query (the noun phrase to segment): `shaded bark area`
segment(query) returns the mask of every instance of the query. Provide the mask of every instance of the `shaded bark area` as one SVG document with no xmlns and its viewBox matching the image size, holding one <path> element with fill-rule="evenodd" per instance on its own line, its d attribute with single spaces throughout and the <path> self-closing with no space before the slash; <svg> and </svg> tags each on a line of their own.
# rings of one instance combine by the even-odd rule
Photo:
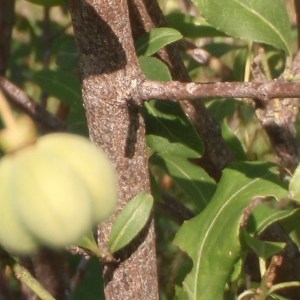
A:
<svg viewBox="0 0 300 300">
<path fill-rule="evenodd" d="M 101 146 L 115 165 L 118 176 L 119 188 L 119 212 L 131 198 L 141 191 L 150 191 L 146 146 L 144 138 L 145 132 L 144 124 L 139 112 L 140 106 L 131 95 L 132 83 L 144 78 L 140 72 L 133 44 L 129 20 L 126 0 L 95 1 L 73 0 L 69 3 L 79 52 L 83 98 L 86 111 L 91 141 Z M 143 233 L 135 240 L 133 244 L 119 255 L 120 261 L 117 265 L 104 265 L 105 294 L 107 299 L 158 299 L 154 225 L 152 219 Z M 99 243 L 102 247 L 106 246 L 111 226 L 114 216 L 109 221 L 99 227 Z"/>
</svg>

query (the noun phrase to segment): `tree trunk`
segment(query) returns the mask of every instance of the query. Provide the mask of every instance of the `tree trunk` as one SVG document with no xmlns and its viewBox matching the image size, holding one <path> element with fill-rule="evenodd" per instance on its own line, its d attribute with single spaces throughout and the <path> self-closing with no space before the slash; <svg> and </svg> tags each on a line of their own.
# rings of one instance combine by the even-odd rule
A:
<svg viewBox="0 0 300 300">
<path fill-rule="evenodd" d="M 96 144 L 101 146 L 115 165 L 118 174 L 119 188 L 119 204 L 118 211 L 120 211 L 131 198 L 143 190 L 149 192 L 149 183 L 144 122 L 139 113 L 140 107 L 137 99 L 132 99 L 131 94 L 132 86 L 144 77 L 140 71 L 133 43 L 126 0 L 70 0 L 70 7 L 79 53 L 82 82 L 82 90 L 91 140 Z M 107 299 L 120 299 L 124 300 L 145 299 L 158 299 L 154 225 L 152 219 L 147 228 L 132 245 L 120 254 L 121 262 L 117 265 L 106 265 L 104 269 L 105 293 Z M 99 228 L 99 243 L 105 247 L 114 217 Z"/>
</svg>

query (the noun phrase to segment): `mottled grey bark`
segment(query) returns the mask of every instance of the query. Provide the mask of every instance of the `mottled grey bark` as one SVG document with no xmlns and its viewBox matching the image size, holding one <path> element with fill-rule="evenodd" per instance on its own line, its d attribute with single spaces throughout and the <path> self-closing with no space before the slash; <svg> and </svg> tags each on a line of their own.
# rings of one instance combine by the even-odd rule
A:
<svg viewBox="0 0 300 300">
<path fill-rule="evenodd" d="M 79 51 L 83 98 L 88 122 L 90 137 L 93 142 L 103 148 L 114 164 L 118 173 L 119 189 L 119 211 L 133 196 L 144 190 L 149 192 L 149 183 L 146 146 L 144 136 L 145 130 L 143 120 L 138 112 L 140 108 L 135 99 L 131 98 L 131 88 L 133 83 L 142 79 L 133 44 L 126 0 L 97 0 L 93 1 L 73 0 L 69 3 Z M 104 269 L 105 293 L 107 299 L 140 299 L 158 299 L 155 246 L 154 223 L 150 221 L 148 227 L 130 247 L 120 255 L 121 261 L 118 265 L 106 265 Z M 99 241 L 102 246 L 106 245 L 113 218 L 99 228 Z"/>
</svg>

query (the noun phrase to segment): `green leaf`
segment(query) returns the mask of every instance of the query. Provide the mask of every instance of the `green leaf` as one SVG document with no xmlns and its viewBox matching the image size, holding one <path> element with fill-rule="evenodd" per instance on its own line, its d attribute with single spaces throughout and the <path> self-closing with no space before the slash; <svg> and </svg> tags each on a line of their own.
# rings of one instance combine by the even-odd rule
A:
<svg viewBox="0 0 300 300">
<path fill-rule="evenodd" d="M 104 256 L 103 253 L 97 244 L 94 237 L 92 230 L 87 233 L 77 242 L 77 246 L 78 246 L 87 250 L 92 253 L 97 257 L 100 258 Z"/>
<path fill-rule="evenodd" d="M 147 142 L 148 145 L 152 150 L 164 155 L 177 155 L 182 157 L 197 158 L 201 156 L 203 152 L 203 145 L 201 140 L 195 129 L 188 120 L 178 103 L 158 101 L 151 101 L 144 104 L 145 109 L 144 113 L 146 122 Z"/>
<path fill-rule="evenodd" d="M 73 71 L 78 69 L 78 55 L 75 42 L 74 37 L 64 37 L 64 40 L 58 45 L 57 50 L 56 64 L 60 67 L 64 69 Z"/>
<path fill-rule="evenodd" d="M 84 270 L 84 276 L 81 277 L 79 282 L 74 286 L 75 290 L 71 294 L 72 300 L 96 300 L 94 299 L 101 300 L 105 300 L 104 291 L 104 286 L 103 279 L 99 278 L 99 274 L 101 274 L 103 269 L 101 264 L 98 258 L 92 256 L 92 257 L 85 261 Z M 82 266 L 82 259 L 78 262 L 76 270 L 74 266 L 74 271 L 70 274 L 75 274 L 75 272 L 81 270 Z M 67 267 L 70 268 L 70 266 Z"/>
<path fill-rule="evenodd" d="M 63 0 L 26 0 L 28 1 L 35 4 L 43 6 L 51 7 L 52 6 L 65 6 L 65 1 Z"/>
<path fill-rule="evenodd" d="M 286 244 L 282 242 L 275 242 L 263 241 L 255 238 L 244 230 L 242 230 L 242 234 L 241 235 L 243 240 L 247 245 L 250 249 L 251 249 L 261 258 L 265 260 L 274 255 L 280 252 L 285 248 Z"/>
<path fill-rule="evenodd" d="M 214 42 L 203 46 L 203 49 L 209 52 L 212 56 L 220 58 L 228 53 L 245 47 L 246 46 L 235 44 L 231 44 L 224 42 Z"/>
<path fill-rule="evenodd" d="M 190 220 L 184 223 L 178 232 L 175 238 L 175 244 L 177 245 L 190 256 L 193 261 L 193 268 L 184 281 L 183 286 L 190 299 L 204 299 L 209 300 L 222 299 L 225 285 L 230 276 L 236 261 L 240 258 L 241 252 L 241 247 L 239 239 L 239 229 L 243 211 L 248 205 L 252 198 L 259 195 L 271 195 L 277 197 L 283 197 L 286 193 L 286 189 L 282 187 L 281 182 L 279 181 L 277 172 L 274 166 L 268 163 L 246 163 L 234 163 L 224 170 L 223 175 L 219 183 L 216 191 L 212 199 L 202 213 Z"/>
<path fill-rule="evenodd" d="M 199 18 L 186 14 L 178 12 L 172 12 L 165 17 L 169 26 L 177 30 L 185 37 L 193 38 L 208 37 L 210 38 L 215 37 L 222 37 L 227 36 L 222 32 L 217 30 L 205 22 L 205 24 L 199 23 Z"/>
<path fill-rule="evenodd" d="M 225 0 L 221 1 L 217 0 L 193 0 L 194 3 L 198 8 L 205 19 L 216 28 L 231 36 L 252 41 L 261 42 L 272 45 L 287 52 L 291 53 L 291 27 L 284 0 Z"/>
<path fill-rule="evenodd" d="M 257 235 L 264 231 L 267 227 L 276 222 L 281 221 L 285 221 L 286 219 L 293 218 L 295 214 L 299 213 L 299 209 L 291 209 L 281 210 L 275 209 L 263 203 L 262 203 L 256 207 L 252 213 L 249 219 L 247 226 L 247 231 L 256 235 Z"/>
<path fill-rule="evenodd" d="M 75 102 L 76 103 L 81 103 L 81 96 L 80 83 L 79 79 L 69 72 L 65 72 L 60 70 L 42 70 L 34 73 L 31 79 L 39 85 L 43 91 L 47 92 L 48 94 L 57 98 L 61 101 L 71 105 Z"/>
<path fill-rule="evenodd" d="M 148 146 L 154 151 L 166 154 L 178 155 L 191 158 L 200 157 L 203 151 L 203 147 L 202 142 L 196 131 L 189 121 L 178 103 L 158 101 L 145 102 L 144 108 L 145 108 L 144 112 L 146 124 Z M 156 80 L 167 81 L 172 79 L 167 67 L 167 66 L 157 59 L 156 58 L 141 56 L 139 59 L 140 66 L 147 78 L 151 80 Z"/>
<path fill-rule="evenodd" d="M 289 217 L 285 218 L 284 219 L 280 221 L 280 225 L 284 230 L 285 233 L 289 234 L 289 235 L 294 242 L 295 243 L 300 247 L 300 210 L 299 208 L 297 209 L 293 209 L 293 213 L 291 213 Z"/>
<path fill-rule="evenodd" d="M 236 160 L 246 160 L 246 155 L 242 145 L 240 141 L 229 126 L 226 120 L 231 117 L 237 109 L 237 100 L 233 99 L 226 99 L 225 101 L 213 100 L 207 104 L 207 107 L 212 116 L 218 120 L 221 125 L 222 133 L 223 138 L 230 147 L 233 153 Z"/>
<path fill-rule="evenodd" d="M 289 196 L 290 198 L 295 200 L 300 201 L 300 166 L 299 164 L 295 171 L 290 181 L 289 188 Z"/>
<path fill-rule="evenodd" d="M 162 48 L 169 44 L 179 40 L 182 38 L 182 35 L 176 30 L 172 28 L 166 28 L 160 27 L 162 28 L 156 28 L 145 34 L 140 38 L 138 40 L 136 44 L 136 50 L 138 55 L 152 56 L 150 55 L 152 55 Z"/>
<path fill-rule="evenodd" d="M 50 95 L 55 97 L 59 100 L 69 105 L 70 109 L 67 120 L 68 120 L 68 131 L 86 136 L 87 136 L 88 132 L 85 111 L 82 102 L 80 83 L 79 79 L 72 74 L 72 73 L 59 70 L 42 70 L 34 73 L 31 79 L 39 85 L 41 89 Z"/>
<path fill-rule="evenodd" d="M 181 300 L 189 300 L 189 299 L 186 293 L 182 287 L 176 286 L 175 285 L 175 289 L 176 299 Z"/>
<path fill-rule="evenodd" d="M 139 59 L 139 63 L 141 68 L 143 72 L 149 80 L 167 81 L 172 80 L 172 78 L 170 74 L 167 66 L 159 60 L 153 57 L 140 56 Z"/>
<path fill-rule="evenodd" d="M 153 155 L 150 159 L 150 164 L 159 166 L 174 179 L 174 180 L 181 188 L 184 192 L 193 202 L 199 211 L 201 211 L 207 205 L 211 198 L 215 190 L 216 185 L 214 181 L 201 167 L 197 166 L 189 161 L 185 158 L 177 156 L 170 156 L 172 155 L 165 156 Z"/>
<path fill-rule="evenodd" d="M 109 239 L 109 252 L 112 254 L 119 250 L 130 243 L 138 234 L 143 228 L 147 222 L 150 216 L 153 205 L 153 199 L 151 195 L 145 192 L 141 192 L 130 201 L 120 213 L 113 224 L 111 232 Z"/>
</svg>

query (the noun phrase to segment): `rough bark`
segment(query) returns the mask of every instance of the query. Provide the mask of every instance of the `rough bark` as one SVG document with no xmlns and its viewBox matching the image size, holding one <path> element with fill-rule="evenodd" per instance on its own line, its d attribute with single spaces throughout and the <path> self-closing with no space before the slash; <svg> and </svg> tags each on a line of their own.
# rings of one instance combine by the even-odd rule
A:
<svg viewBox="0 0 300 300">
<path fill-rule="evenodd" d="M 175 101 L 183 99 L 195 100 L 209 98 L 249 98 L 258 99 L 259 105 L 265 105 L 270 99 L 277 98 L 291 98 L 300 97 L 300 82 L 290 82 L 280 78 L 266 82 L 220 82 L 198 83 L 193 82 L 189 83 L 184 83 L 176 81 L 167 82 L 153 81 L 146 80 L 141 84 L 137 90 L 140 97 L 145 100 L 153 98 L 162 100 Z"/>
<path fill-rule="evenodd" d="M 139 113 L 139 106 L 131 96 L 130 92 L 133 82 L 142 78 L 135 53 L 129 21 L 127 4 L 127 0 L 99 0 L 95 1 L 73 0 L 69 3 L 79 52 L 83 98 L 88 122 L 90 137 L 93 142 L 103 148 L 115 165 L 118 174 L 119 188 L 119 211 L 134 196 L 143 190 L 149 191 L 149 183 L 146 146 L 144 138 L 145 129 L 143 121 Z M 158 299 L 155 246 L 154 224 L 151 220 L 147 228 L 129 249 L 120 254 L 120 263 L 116 265 L 106 265 L 104 269 L 105 293 L 107 299 L 150 299 Z M 105 247 L 113 218 L 99 228 L 99 243 Z"/>
</svg>

